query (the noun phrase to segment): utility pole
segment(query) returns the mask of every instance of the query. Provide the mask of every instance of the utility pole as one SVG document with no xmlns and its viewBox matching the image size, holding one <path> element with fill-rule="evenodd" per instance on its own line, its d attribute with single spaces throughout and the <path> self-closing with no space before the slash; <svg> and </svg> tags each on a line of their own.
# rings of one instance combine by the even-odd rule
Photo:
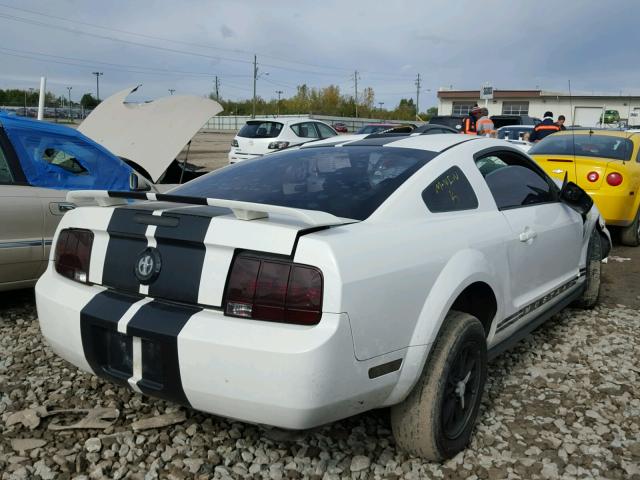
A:
<svg viewBox="0 0 640 480">
<path fill-rule="evenodd" d="M 97 99 L 98 103 L 100 101 L 99 90 L 99 77 L 103 75 L 103 72 L 98 72 L 92 72 L 92 74 L 96 76 L 96 89 Z"/>
<path fill-rule="evenodd" d="M 358 79 L 359 75 L 357 70 L 355 70 L 354 74 L 355 94 L 355 117 L 358 118 Z"/>
<path fill-rule="evenodd" d="M 219 80 L 217 74 L 215 77 L 215 93 L 216 101 L 219 101 Z"/>
<path fill-rule="evenodd" d="M 417 78 L 415 82 L 416 88 L 416 120 L 420 119 L 419 118 L 419 99 L 421 84 L 420 74 L 418 72 L 417 77 Z"/>
<path fill-rule="evenodd" d="M 277 116 L 279 116 L 280 110 L 279 111 L 280 105 L 280 101 L 281 95 L 283 92 L 282 90 L 278 90 L 274 93 L 277 93 L 278 97 L 277 104 Z"/>
<path fill-rule="evenodd" d="M 168 90 L 171 96 L 172 95 L 173 95 L 175 91 L 175 89 L 171 88 L 168 89 Z"/>
<path fill-rule="evenodd" d="M 255 118 L 256 106 L 256 85 L 258 72 L 257 61 L 257 57 L 258 56 L 254 55 L 253 74 L 253 91 L 252 112 L 252 118 Z"/>
<path fill-rule="evenodd" d="M 68 87 L 66 87 L 68 91 L 69 107 L 69 119 L 72 120 L 72 108 L 71 97 L 71 93 L 72 87 L 70 86 Z"/>
</svg>

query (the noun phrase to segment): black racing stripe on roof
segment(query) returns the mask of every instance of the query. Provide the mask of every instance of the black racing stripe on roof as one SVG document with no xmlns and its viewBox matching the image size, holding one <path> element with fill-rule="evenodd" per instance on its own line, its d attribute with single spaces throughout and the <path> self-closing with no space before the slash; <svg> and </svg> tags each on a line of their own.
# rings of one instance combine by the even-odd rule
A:
<svg viewBox="0 0 640 480">
<path fill-rule="evenodd" d="M 358 146 L 383 146 L 406 138 L 410 138 L 408 134 L 385 134 L 383 135 L 371 135 L 361 140 L 351 142 L 344 144 L 345 147 Z"/>
<path fill-rule="evenodd" d="M 340 141 L 332 142 L 320 144 L 315 143 L 311 143 L 304 144 L 299 148 L 304 149 L 312 148 L 329 147 L 334 147 L 353 142 L 353 140 L 342 140 Z"/>
<path fill-rule="evenodd" d="M 481 137 L 475 137 L 473 138 L 469 138 L 461 141 L 454 144 L 450 145 L 439 152 L 440 153 L 442 153 L 452 148 L 467 142 L 471 141 L 476 140 Z"/>
</svg>

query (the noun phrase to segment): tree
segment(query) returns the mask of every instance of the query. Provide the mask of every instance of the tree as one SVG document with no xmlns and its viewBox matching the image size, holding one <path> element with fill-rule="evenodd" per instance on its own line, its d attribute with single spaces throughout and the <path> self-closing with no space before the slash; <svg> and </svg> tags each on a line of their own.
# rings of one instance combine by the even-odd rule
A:
<svg viewBox="0 0 640 480">
<path fill-rule="evenodd" d="M 89 93 L 85 93 L 82 97 L 80 101 L 80 104 L 86 109 L 93 109 L 98 106 L 99 102 L 93 95 Z"/>
</svg>

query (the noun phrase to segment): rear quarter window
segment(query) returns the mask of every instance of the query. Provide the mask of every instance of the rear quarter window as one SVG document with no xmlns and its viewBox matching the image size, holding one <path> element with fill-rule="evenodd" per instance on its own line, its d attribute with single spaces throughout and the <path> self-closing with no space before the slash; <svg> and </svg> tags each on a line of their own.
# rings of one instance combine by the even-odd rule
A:
<svg viewBox="0 0 640 480">
<path fill-rule="evenodd" d="M 440 213 L 476 209 L 478 206 L 478 200 L 472 187 L 465 175 L 459 167 L 455 166 L 447 170 L 429 185 L 422 193 L 422 197 L 425 204 L 430 211 L 434 213 Z"/>
</svg>

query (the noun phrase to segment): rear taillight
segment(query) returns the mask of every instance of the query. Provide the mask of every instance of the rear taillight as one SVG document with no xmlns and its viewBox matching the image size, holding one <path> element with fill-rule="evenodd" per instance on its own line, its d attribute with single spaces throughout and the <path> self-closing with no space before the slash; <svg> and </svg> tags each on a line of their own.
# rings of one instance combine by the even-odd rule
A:
<svg viewBox="0 0 640 480">
<path fill-rule="evenodd" d="M 237 256 L 233 265 L 227 286 L 225 314 L 232 316 L 305 325 L 314 325 L 320 321 L 322 310 L 323 280 L 320 270 L 314 267 L 283 261 L 247 256 Z"/>
<path fill-rule="evenodd" d="M 283 149 L 288 147 L 290 143 L 291 142 L 281 141 L 276 141 L 269 143 L 268 148 L 269 149 Z"/>
<path fill-rule="evenodd" d="M 587 180 L 590 182 L 597 182 L 599 178 L 599 176 L 598 172 L 594 171 L 592 171 L 587 174 Z"/>
<path fill-rule="evenodd" d="M 606 180 L 609 185 L 614 186 L 618 186 L 623 182 L 623 178 L 621 174 L 616 172 L 612 172 L 607 175 Z"/>
<path fill-rule="evenodd" d="M 235 139 L 233 139 L 231 143 L 231 146 L 234 147 L 239 147 L 238 141 Z"/>
<path fill-rule="evenodd" d="M 94 235 L 92 231 L 81 229 L 65 229 L 60 232 L 55 249 L 54 263 L 56 271 L 63 276 L 78 282 L 84 283 L 88 283 L 91 252 Z"/>
</svg>

